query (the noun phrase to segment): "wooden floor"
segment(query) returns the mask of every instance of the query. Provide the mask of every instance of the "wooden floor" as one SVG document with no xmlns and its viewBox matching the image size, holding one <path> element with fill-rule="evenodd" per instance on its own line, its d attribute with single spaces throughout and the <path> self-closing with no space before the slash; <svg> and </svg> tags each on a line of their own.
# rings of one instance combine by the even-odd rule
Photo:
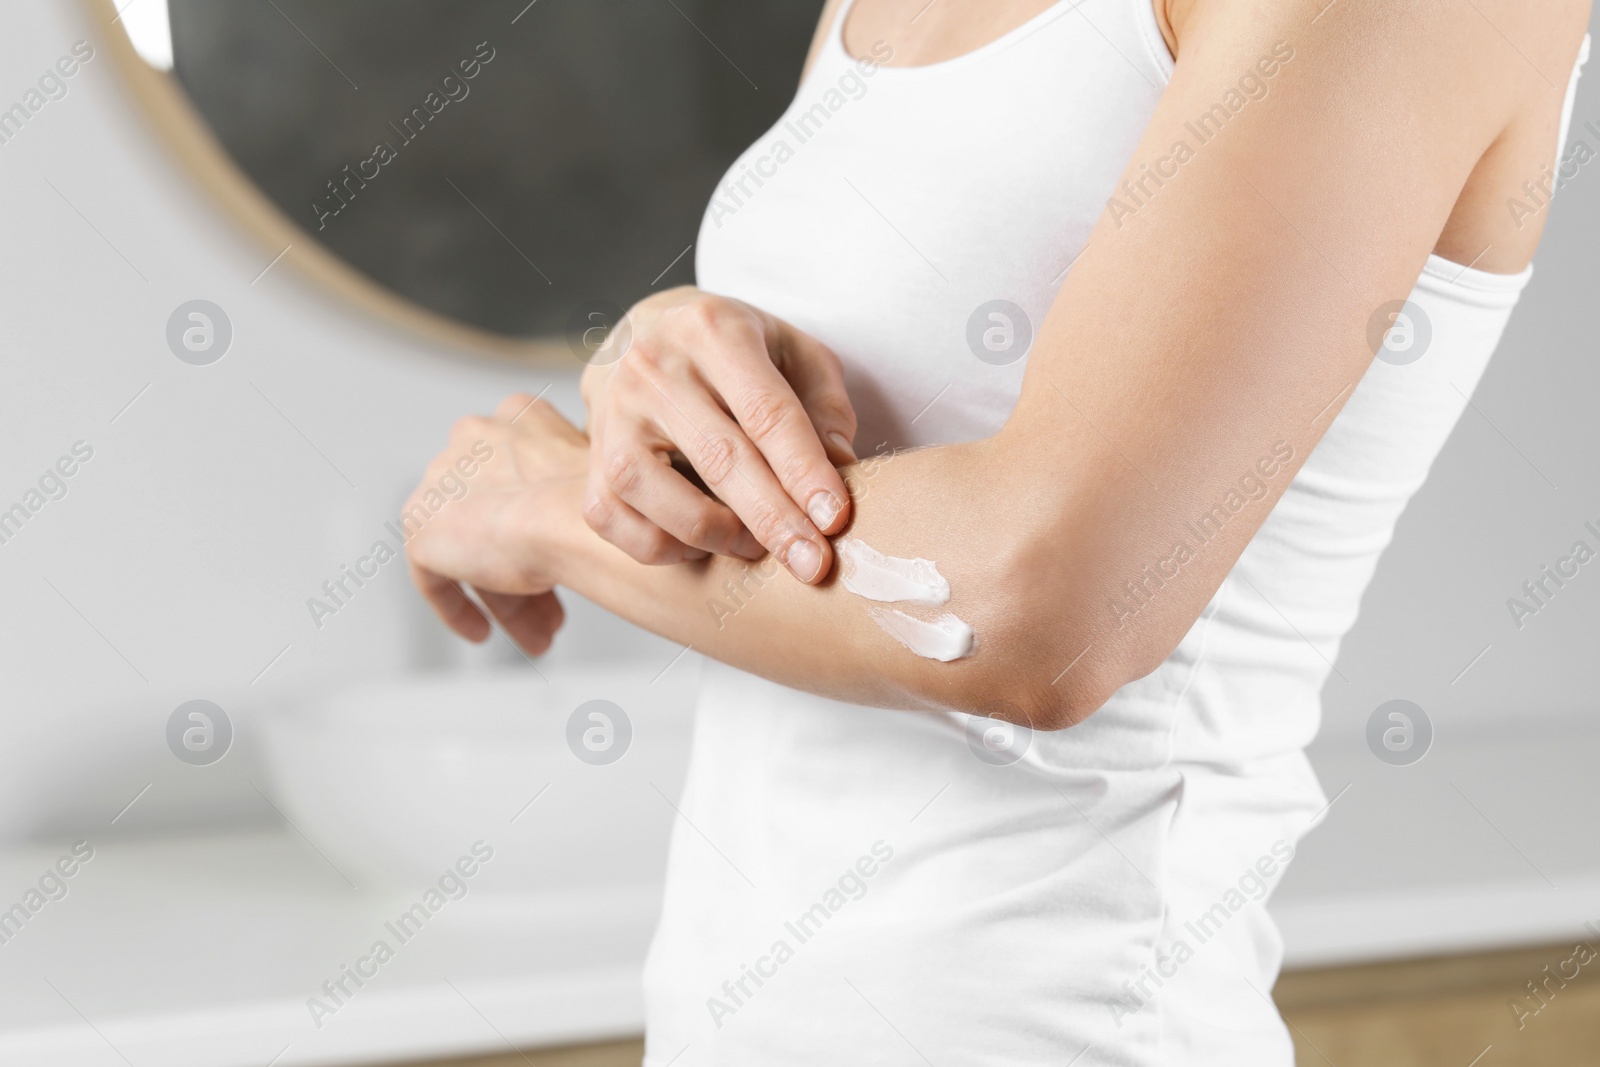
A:
<svg viewBox="0 0 1600 1067">
<path fill-rule="evenodd" d="M 510 1052 L 506 1054 L 484 1058 L 458 1059 L 428 1062 L 404 1067 L 527 1067 L 531 1064 L 535 1067 L 639 1067 L 643 1053 L 643 1040 L 635 1040 L 574 1048 L 526 1050 L 526 1055 Z"/>
<path fill-rule="evenodd" d="M 1581 1067 L 1600 1061 L 1600 958 L 1581 965 L 1572 944 L 1504 952 L 1357 967 L 1293 972 L 1281 978 L 1274 995 L 1295 1037 L 1298 1067 Z M 627 1041 L 589 1047 L 432 1062 L 412 1067 L 639 1067 L 643 1042 Z M 1527 991 L 1529 981 L 1540 987 L 1543 1003 Z M 1514 1002 L 1523 1005 L 1521 1020 L 1511 1007 Z"/>
</svg>

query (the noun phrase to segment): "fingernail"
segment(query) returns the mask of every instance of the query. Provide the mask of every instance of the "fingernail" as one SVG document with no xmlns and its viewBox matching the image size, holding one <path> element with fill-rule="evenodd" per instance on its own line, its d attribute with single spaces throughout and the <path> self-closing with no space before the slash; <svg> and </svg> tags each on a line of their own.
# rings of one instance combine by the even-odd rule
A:
<svg viewBox="0 0 1600 1067">
<path fill-rule="evenodd" d="M 850 458 L 851 462 L 856 462 L 858 458 L 851 441 L 838 432 L 830 432 L 827 436 L 830 442 L 845 452 Z"/>
<path fill-rule="evenodd" d="M 822 566 L 822 554 L 816 545 L 806 539 L 798 539 L 790 545 L 785 558 L 785 563 L 794 575 L 805 583 L 815 579 Z"/>
<path fill-rule="evenodd" d="M 839 513 L 840 504 L 833 494 L 824 490 L 820 490 L 812 495 L 807 510 L 810 518 L 820 531 L 826 531 L 832 524 Z"/>
</svg>

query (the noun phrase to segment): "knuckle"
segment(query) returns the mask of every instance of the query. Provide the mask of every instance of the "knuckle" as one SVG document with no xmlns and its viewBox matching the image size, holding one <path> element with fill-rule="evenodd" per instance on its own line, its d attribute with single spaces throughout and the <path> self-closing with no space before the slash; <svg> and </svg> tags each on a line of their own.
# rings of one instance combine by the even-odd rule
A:
<svg viewBox="0 0 1600 1067">
<path fill-rule="evenodd" d="M 655 348 L 647 358 L 629 368 L 625 378 L 626 395 L 631 405 L 655 407 L 660 405 L 662 395 L 672 390 L 675 382 L 685 377 L 681 367 L 675 360 L 669 359 L 663 350 Z"/>
<path fill-rule="evenodd" d="M 633 557 L 640 563 L 653 566 L 669 564 L 677 562 L 682 554 L 676 548 L 675 540 L 657 527 L 646 534 Z"/>
<path fill-rule="evenodd" d="M 726 482 L 738 467 L 740 455 L 739 446 L 730 438 L 722 433 L 704 436 L 699 442 L 695 451 L 696 459 L 695 468 L 708 484 L 720 485 Z"/>
<path fill-rule="evenodd" d="M 457 439 L 481 436 L 483 431 L 487 426 L 487 420 L 478 415 L 471 415 L 458 418 L 451 428 L 450 435 L 452 439 Z"/>
<path fill-rule="evenodd" d="M 625 498 L 636 491 L 642 482 L 643 475 L 638 454 L 631 449 L 619 448 L 607 455 L 604 462 L 604 479 L 612 491 Z"/>
<path fill-rule="evenodd" d="M 770 549 L 775 549 L 790 539 L 790 534 L 784 513 L 777 507 L 766 501 L 757 501 L 745 510 L 741 516 L 744 520 L 746 526 L 758 542 Z"/>
<path fill-rule="evenodd" d="M 684 304 L 682 314 L 688 326 L 697 331 L 705 333 L 714 332 L 721 327 L 726 317 L 726 309 L 721 301 L 710 297 L 703 297 Z"/>
<path fill-rule="evenodd" d="M 510 394 L 503 399 L 500 405 L 502 409 L 509 409 L 513 413 L 533 403 L 536 399 L 533 395 L 523 391 L 517 391 Z"/>
<path fill-rule="evenodd" d="M 619 363 L 613 377 L 607 385 L 603 395 L 599 397 L 602 407 L 608 411 L 635 413 L 645 408 L 648 396 L 657 395 L 648 383 L 661 377 L 654 365 L 635 365 L 623 369 Z"/>
<path fill-rule="evenodd" d="M 624 359 L 617 364 L 619 370 L 624 366 L 635 371 L 644 368 L 658 367 L 663 361 L 666 348 L 657 341 L 648 337 L 635 337 Z"/>
<path fill-rule="evenodd" d="M 672 316 L 675 328 L 701 340 L 721 336 L 732 330 L 743 328 L 750 322 L 750 311 L 746 306 L 723 297 L 709 294 L 700 294 L 694 298 L 685 301 L 673 309 Z"/>
<path fill-rule="evenodd" d="M 586 498 L 582 512 L 586 523 L 595 533 L 609 540 L 609 534 L 613 521 L 614 511 L 609 502 L 601 493 L 591 493 Z"/>
<path fill-rule="evenodd" d="M 784 399 L 764 389 L 752 389 L 740 398 L 741 426 L 752 441 L 763 442 L 769 440 L 780 432 L 789 421 L 791 412 Z"/>
<path fill-rule="evenodd" d="M 800 453 L 792 453 L 784 456 L 774 465 L 773 471 L 783 486 L 803 486 L 812 476 L 816 468 L 808 457 Z M 821 470 L 831 472 L 832 468 L 823 462 Z"/>
<path fill-rule="evenodd" d="M 655 412 L 663 406 L 663 397 L 681 393 L 684 381 L 691 376 L 686 368 L 687 360 L 674 349 L 657 346 L 652 348 L 646 358 L 628 368 L 619 382 L 626 406 L 634 410 Z"/>
</svg>

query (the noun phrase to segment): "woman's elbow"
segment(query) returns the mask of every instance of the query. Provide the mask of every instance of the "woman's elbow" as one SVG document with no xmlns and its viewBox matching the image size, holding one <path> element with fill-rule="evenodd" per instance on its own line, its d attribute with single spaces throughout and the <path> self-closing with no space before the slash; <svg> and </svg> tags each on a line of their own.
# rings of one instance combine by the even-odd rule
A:
<svg viewBox="0 0 1600 1067">
<path fill-rule="evenodd" d="M 1162 646 L 1165 636 L 1099 622 L 1087 597 L 1051 591 L 1038 582 L 1015 585 L 1016 602 L 1026 610 L 982 612 L 977 626 L 978 638 L 973 671 L 961 686 L 974 714 L 988 715 L 1036 730 L 1060 731 L 1078 725 L 1100 710 L 1119 690 L 1156 669 L 1171 651 L 1171 645 Z"/>
<path fill-rule="evenodd" d="M 964 690 L 961 710 L 1040 731 L 1059 731 L 1078 725 L 1095 713 L 1123 686 L 1139 675 L 1130 674 L 1115 655 L 1096 656 L 1093 645 L 1054 661 L 1051 656 L 1035 651 L 998 651 Z"/>
<path fill-rule="evenodd" d="M 1160 628 L 1123 626 L 1122 619 L 1108 612 L 1099 574 L 1105 567 L 1090 551 L 1070 560 L 1062 560 L 1058 523 L 1005 532 L 986 541 L 986 551 L 964 561 L 970 572 L 951 579 L 957 595 L 950 606 L 956 616 L 970 623 L 977 643 L 957 686 L 963 711 L 993 717 L 1036 730 L 1060 731 L 1082 723 L 1109 701 L 1118 690 L 1153 671 L 1172 649 L 1160 647 L 1167 635 Z"/>
</svg>

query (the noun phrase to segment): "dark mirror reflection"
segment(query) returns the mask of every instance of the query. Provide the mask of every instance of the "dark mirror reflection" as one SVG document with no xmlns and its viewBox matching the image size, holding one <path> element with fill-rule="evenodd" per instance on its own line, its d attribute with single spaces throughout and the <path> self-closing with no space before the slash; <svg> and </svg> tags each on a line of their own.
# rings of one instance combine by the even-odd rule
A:
<svg viewBox="0 0 1600 1067">
<path fill-rule="evenodd" d="M 226 150 L 290 219 L 356 268 L 418 304 L 476 326 L 512 335 L 559 334 L 576 305 L 599 298 L 627 306 L 652 289 L 693 280 L 692 244 L 712 189 L 732 160 L 776 119 L 793 93 L 822 0 L 547 0 L 510 2 L 250 0 L 170 0 L 175 74 Z"/>
</svg>

